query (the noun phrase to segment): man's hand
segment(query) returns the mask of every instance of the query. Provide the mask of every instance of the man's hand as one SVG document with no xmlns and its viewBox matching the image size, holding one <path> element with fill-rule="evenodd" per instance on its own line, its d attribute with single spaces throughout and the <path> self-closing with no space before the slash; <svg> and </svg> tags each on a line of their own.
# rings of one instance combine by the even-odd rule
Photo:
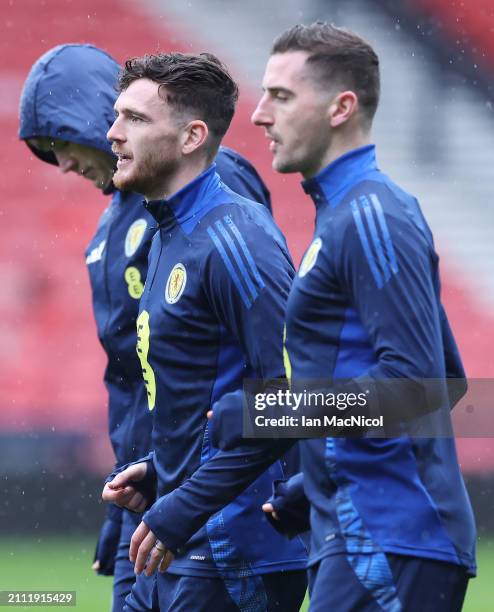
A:
<svg viewBox="0 0 494 612">
<path fill-rule="evenodd" d="M 159 541 L 155 535 L 145 523 L 141 521 L 134 533 L 131 539 L 129 554 L 130 561 L 134 563 L 134 570 L 136 574 L 140 574 L 144 570 L 145 576 L 150 576 L 158 569 L 160 573 L 165 572 L 175 557 L 166 547 L 163 543 Z"/>
<path fill-rule="evenodd" d="M 262 510 L 267 514 L 271 514 L 272 518 L 279 521 L 280 520 L 278 515 L 274 509 L 273 505 L 271 503 L 267 502 L 262 505 Z"/>
<path fill-rule="evenodd" d="M 111 482 L 105 484 L 102 494 L 102 499 L 107 502 L 111 502 L 135 512 L 142 512 L 147 508 L 148 501 L 141 492 L 137 491 L 133 483 L 141 481 L 145 477 L 147 469 L 147 462 L 142 462 L 130 466 L 126 469 L 115 476 Z"/>
</svg>

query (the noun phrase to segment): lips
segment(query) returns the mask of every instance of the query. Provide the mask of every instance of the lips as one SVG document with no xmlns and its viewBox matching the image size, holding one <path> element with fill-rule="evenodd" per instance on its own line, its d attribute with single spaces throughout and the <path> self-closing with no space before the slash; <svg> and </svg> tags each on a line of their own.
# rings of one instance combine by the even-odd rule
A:
<svg viewBox="0 0 494 612">
<path fill-rule="evenodd" d="M 273 136 L 272 134 L 266 133 L 266 138 L 270 140 L 271 141 L 269 144 L 269 149 L 271 152 L 275 152 L 277 147 L 280 143 L 278 139 Z"/>
<path fill-rule="evenodd" d="M 115 156 L 119 159 L 129 159 L 133 156 L 131 154 L 117 149 L 116 147 L 112 147 L 112 151 Z"/>
<path fill-rule="evenodd" d="M 269 150 L 274 153 L 276 153 L 277 150 L 280 145 L 280 141 L 274 138 L 270 137 Z"/>
<path fill-rule="evenodd" d="M 130 154 L 119 152 L 114 151 L 117 156 L 117 168 L 121 168 L 127 164 L 132 160 L 132 156 Z"/>
</svg>

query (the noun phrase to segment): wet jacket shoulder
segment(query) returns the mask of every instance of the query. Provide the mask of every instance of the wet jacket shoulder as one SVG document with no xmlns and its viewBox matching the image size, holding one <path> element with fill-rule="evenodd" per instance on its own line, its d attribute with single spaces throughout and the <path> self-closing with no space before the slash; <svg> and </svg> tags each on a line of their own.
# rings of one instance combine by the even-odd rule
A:
<svg viewBox="0 0 494 612">
<path fill-rule="evenodd" d="M 232 191 L 245 197 L 255 202 L 262 203 L 271 213 L 272 209 L 270 193 L 263 181 L 254 167 L 248 160 L 237 152 L 227 147 L 221 146 L 215 161 L 217 171 L 223 181 Z"/>
</svg>

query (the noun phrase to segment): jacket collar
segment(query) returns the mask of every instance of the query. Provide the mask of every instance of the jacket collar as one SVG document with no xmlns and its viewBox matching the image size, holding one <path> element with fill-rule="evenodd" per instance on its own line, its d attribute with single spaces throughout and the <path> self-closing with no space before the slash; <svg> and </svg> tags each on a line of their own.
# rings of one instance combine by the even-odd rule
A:
<svg viewBox="0 0 494 612">
<path fill-rule="evenodd" d="M 160 228 L 168 230 L 177 224 L 181 225 L 210 204 L 212 200 L 212 196 L 216 193 L 220 187 L 220 178 L 216 171 L 216 164 L 214 163 L 193 180 L 167 199 L 149 201 L 145 202 L 144 206 L 157 221 Z"/>
<path fill-rule="evenodd" d="M 349 188 L 363 175 L 373 170 L 377 170 L 375 154 L 375 145 L 371 144 L 352 150 L 336 159 L 323 169 L 315 176 L 302 182 L 302 186 L 305 192 L 312 198 L 317 209 L 325 205 L 336 206 Z"/>
</svg>

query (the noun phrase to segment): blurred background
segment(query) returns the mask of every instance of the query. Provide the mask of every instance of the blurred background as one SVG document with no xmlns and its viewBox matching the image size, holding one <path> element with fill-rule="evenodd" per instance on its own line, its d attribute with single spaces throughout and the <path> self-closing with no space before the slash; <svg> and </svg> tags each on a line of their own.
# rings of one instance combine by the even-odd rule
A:
<svg viewBox="0 0 494 612">
<path fill-rule="evenodd" d="M 33 158 L 26 146 L 17 139 L 18 103 L 22 85 L 33 62 L 49 48 L 64 42 L 89 42 L 105 49 L 121 62 L 130 56 L 159 51 L 214 51 L 228 64 L 241 89 L 239 108 L 226 142 L 252 160 L 272 191 L 274 214 L 298 263 L 313 231 L 313 205 L 300 188 L 298 177 L 274 174 L 263 132 L 248 122 L 261 90 L 260 83 L 273 37 L 295 23 L 323 19 L 354 29 L 375 46 L 382 62 L 382 98 L 374 130 L 380 168 L 418 197 L 434 233 L 442 264 L 443 298 L 470 378 L 494 379 L 494 191 L 492 185 L 494 153 L 494 5 L 491 0 L 263 0 L 140 0 L 2 0 L 0 90 L 0 124 L 4 142 L 0 150 L 0 424 L 0 589 L 78 589 L 78 609 L 105 610 L 109 604 L 110 580 L 91 576 L 90 564 L 103 509 L 99 501 L 102 480 L 114 465 L 106 433 L 106 397 L 102 381 L 105 358 L 96 338 L 83 253 L 107 201 L 89 182 L 70 175 L 61 177 L 56 169 Z M 494 610 L 494 589 L 488 576 L 494 576 L 494 442 L 493 438 L 458 438 L 458 450 L 479 525 L 479 578 L 472 583 L 465 610 Z"/>
</svg>

